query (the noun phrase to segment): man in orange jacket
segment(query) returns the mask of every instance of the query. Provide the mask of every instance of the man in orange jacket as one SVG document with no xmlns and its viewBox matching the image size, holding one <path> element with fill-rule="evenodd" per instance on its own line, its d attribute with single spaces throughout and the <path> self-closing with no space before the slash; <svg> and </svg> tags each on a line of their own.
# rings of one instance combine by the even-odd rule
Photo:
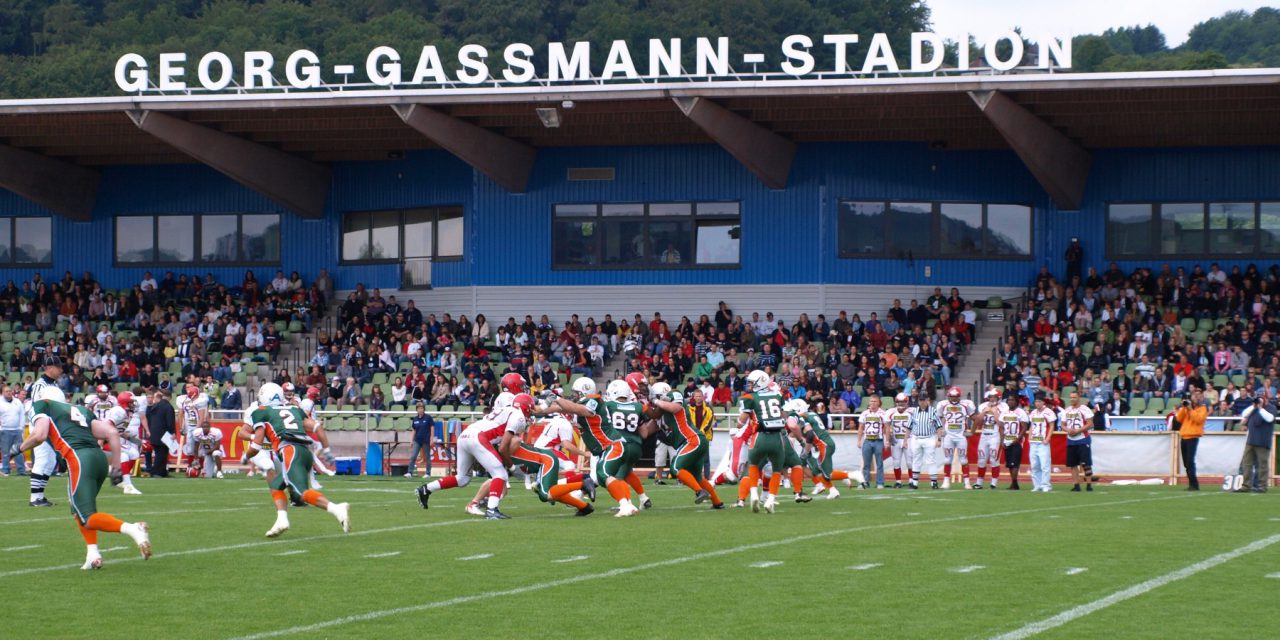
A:
<svg viewBox="0 0 1280 640">
<path fill-rule="evenodd" d="M 1199 388 L 1193 388 L 1190 401 L 1184 400 L 1181 406 L 1175 414 L 1175 418 L 1180 424 L 1179 432 L 1181 457 L 1185 468 L 1189 485 L 1187 491 L 1199 491 L 1199 486 L 1196 470 L 1195 458 L 1200 438 L 1203 434 L 1206 419 L 1208 415 L 1208 408 L 1205 402 L 1203 390 Z"/>
</svg>

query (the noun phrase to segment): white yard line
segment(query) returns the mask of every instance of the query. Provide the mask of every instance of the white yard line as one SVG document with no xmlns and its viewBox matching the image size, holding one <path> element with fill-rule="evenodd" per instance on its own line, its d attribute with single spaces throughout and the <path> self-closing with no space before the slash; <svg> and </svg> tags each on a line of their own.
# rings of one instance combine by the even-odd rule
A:
<svg viewBox="0 0 1280 640">
<path fill-rule="evenodd" d="M 749 567 L 754 568 L 769 568 L 785 564 L 781 561 L 762 561 L 750 564 Z"/>
<path fill-rule="evenodd" d="M 993 640 L 1021 640 L 1067 624 L 1075 620 L 1111 606 L 1142 595 L 1171 583 L 1188 578 L 1240 557 L 1268 547 L 1280 541 L 1280 534 L 1276 534 L 1214 556 L 1193 564 L 1148 580 L 1090 602 L 1071 608 L 1051 617 L 1031 623 L 1013 631 L 993 637 Z"/>
<path fill-rule="evenodd" d="M 874 569 L 883 566 L 881 563 L 869 563 L 865 564 L 854 565 L 847 568 L 850 570 L 859 571 L 864 571 Z"/>
<path fill-rule="evenodd" d="M 585 555 L 576 555 L 568 557 L 555 560 L 552 560 L 553 563 L 568 563 L 580 561 L 589 559 L 589 556 Z"/>
<path fill-rule="evenodd" d="M 162 516 L 204 513 L 217 513 L 259 510 L 266 512 L 272 510 L 271 502 L 263 501 L 254 506 L 199 509 L 177 509 L 143 512 L 132 512 L 120 515 L 135 519 L 141 516 Z M 39 518 L 22 520 L 0 521 L 0 526 L 33 524 L 47 522 L 60 522 L 68 520 L 67 516 Z M 410 505 L 408 501 L 385 501 L 387 502 L 357 503 L 360 508 L 400 504 Z"/>
<path fill-rule="evenodd" d="M 1075 568 L 1069 568 L 1064 571 L 1065 575 L 1070 576 L 1077 575 L 1088 571 L 1088 568 L 1081 568 L 1077 567 Z"/>
<path fill-rule="evenodd" d="M 44 545 L 36 544 L 28 545 L 11 547 L 0 549 L 0 552 L 11 552 L 28 550 L 35 549 L 42 547 Z"/>
<path fill-rule="evenodd" d="M 968 566 L 959 567 L 951 569 L 950 572 L 960 574 L 967 574 L 976 572 L 985 569 L 986 567 L 982 565 L 966 565 Z"/>
<path fill-rule="evenodd" d="M 304 554 L 308 552 L 307 550 L 291 550 L 272 555 L 280 557 Z"/>
<path fill-rule="evenodd" d="M 366 555 L 365 558 L 384 558 L 398 556 L 402 553 L 399 551 L 390 552 L 376 553 Z"/>
<path fill-rule="evenodd" d="M 481 560 L 491 558 L 495 555 L 491 553 L 484 553 L 475 555 L 460 557 L 456 559 L 459 561 L 468 561 Z"/>
<path fill-rule="evenodd" d="M 314 632 L 338 626 L 498 598 L 620 576 L 638 572 L 740 553 L 800 543 L 852 533 L 911 526 L 917 526 L 1012 516 L 1044 512 L 1100 507 L 1178 499 L 1210 494 L 1186 494 L 1177 496 L 1087 503 L 931 519 L 916 519 L 908 521 L 845 528 L 726 548 L 600 572 L 583 574 L 550 581 L 530 584 L 505 590 L 485 592 L 419 604 L 357 614 L 319 622 L 235 637 L 233 640 L 256 640 Z"/>
</svg>

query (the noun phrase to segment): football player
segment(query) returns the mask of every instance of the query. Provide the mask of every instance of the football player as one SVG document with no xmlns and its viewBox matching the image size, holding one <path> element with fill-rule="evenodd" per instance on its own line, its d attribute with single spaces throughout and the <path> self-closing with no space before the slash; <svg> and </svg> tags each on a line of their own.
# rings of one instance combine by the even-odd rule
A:
<svg viewBox="0 0 1280 640">
<path fill-rule="evenodd" d="M 592 506 L 573 494 L 581 491 L 583 484 L 579 482 L 559 483 L 560 462 L 551 450 L 536 447 L 522 441 L 517 436 L 516 444 L 512 450 L 511 457 L 513 464 L 530 474 L 536 474 L 535 490 L 542 502 L 560 502 L 576 509 L 575 516 L 588 516 L 595 510 Z"/>
<path fill-rule="evenodd" d="M 473 463 L 482 466 L 490 476 L 489 496 L 485 515 L 486 519 L 509 519 L 499 509 L 501 498 L 505 490 L 508 477 L 506 466 L 526 429 L 535 402 L 530 395 L 522 393 L 515 396 L 510 406 L 495 409 L 470 425 L 459 436 L 456 449 L 457 473 L 422 485 L 416 491 L 419 503 L 424 509 L 428 509 L 430 494 L 443 490 L 466 486 L 471 480 L 470 471 Z"/>
<path fill-rule="evenodd" d="M 185 388 L 185 395 L 178 399 L 178 421 L 176 432 L 184 437 L 189 437 L 191 432 L 203 425 L 209 418 L 208 409 L 209 399 L 207 395 L 201 392 L 200 388 L 194 384 L 187 384 Z"/>
<path fill-rule="evenodd" d="M 308 387 L 305 397 L 298 399 L 296 403 L 306 416 L 312 420 L 313 430 L 308 432 L 308 436 L 314 441 L 311 447 L 314 458 L 314 468 L 309 480 L 311 488 L 318 490 L 322 489 L 321 485 L 315 480 L 314 470 L 329 476 L 335 475 L 335 471 L 330 467 L 335 464 L 335 459 L 330 450 L 327 434 L 318 415 L 320 394 L 320 389 L 316 387 Z M 292 383 L 286 383 L 289 387 L 293 387 Z"/>
<path fill-rule="evenodd" d="M 1094 482 L 1091 451 L 1091 439 L 1088 426 L 1092 424 L 1094 413 L 1089 407 L 1081 404 L 1079 394 L 1073 391 L 1069 397 L 1069 405 L 1061 409 L 1060 429 L 1067 433 L 1067 465 L 1072 471 L 1074 485 L 1071 491 L 1080 492 L 1081 477 L 1083 476 L 1086 491 L 1092 491 Z"/>
<path fill-rule="evenodd" d="M 888 431 L 888 412 L 882 410 L 880 397 L 872 395 L 868 399 L 868 408 L 861 414 L 858 445 L 862 453 L 863 466 L 862 471 L 863 481 L 860 488 L 867 489 L 872 478 L 871 473 L 874 464 L 876 489 L 884 489 L 884 462 L 883 449 L 885 437 Z"/>
<path fill-rule="evenodd" d="M 312 466 L 309 437 L 305 434 L 312 422 L 299 408 L 287 406 L 281 386 L 270 382 L 259 387 L 258 404 L 247 417 L 248 427 L 252 433 L 248 446 L 250 457 L 256 456 L 265 445 L 269 446 L 280 463 L 280 471 L 269 476 L 269 486 L 277 514 L 276 521 L 265 537 L 274 538 L 288 531 L 290 527 L 287 511 L 289 501 L 308 504 L 325 510 L 337 519 L 346 533 L 350 531 L 349 505 L 345 503 L 333 503 L 317 490 L 308 488 L 307 478 Z"/>
<path fill-rule="evenodd" d="M 103 383 L 95 387 L 95 391 L 84 398 L 85 406 L 89 408 L 98 419 L 106 419 L 107 413 L 112 408 L 117 406 L 117 399 L 111 396 L 109 387 Z"/>
<path fill-rule="evenodd" d="M 910 481 L 910 450 L 909 439 L 912 430 L 911 421 L 915 409 L 909 406 L 909 397 L 904 393 L 900 393 L 895 396 L 895 406 L 883 411 L 891 432 L 891 438 L 889 448 L 890 459 L 889 464 L 893 471 L 895 481 L 893 487 L 897 489 L 902 488 L 902 475 L 905 471 Z"/>
<path fill-rule="evenodd" d="M 809 404 L 802 399 L 796 398 L 788 401 L 784 407 L 789 415 L 788 426 L 797 430 L 810 451 L 805 458 L 815 481 L 813 496 L 827 490 L 827 499 L 837 499 L 840 494 L 833 485 L 833 481 L 843 480 L 848 487 L 852 485 L 849 472 L 833 469 L 833 460 L 836 449 L 836 444 L 819 418 L 809 411 Z"/>
<path fill-rule="evenodd" d="M 223 478 L 222 463 L 223 454 L 221 446 L 223 435 L 221 431 L 211 428 L 211 423 L 207 422 L 197 429 L 188 437 L 185 452 L 192 460 L 193 478 L 202 473 L 207 477 Z"/>
<path fill-rule="evenodd" d="M 57 456 L 53 445 L 48 442 L 41 440 L 34 448 L 29 476 L 30 496 L 29 505 L 33 507 L 50 507 L 54 504 L 45 497 L 45 491 L 50 477 L 57 469 Z M 27 408 L 28 426 L 33 424 L 35 415 L 31 412 L 31 408 L 44 391 L 51 388 L 57 390 L 60 395 L 62 391 L 57 388 L 57 380 L 62 376 L 62 360 L 58 356 L 46 355 L 44 362 L 44 372 L 32 384 Z"/>
<path fill-rule="evenodd" d="M 552 401 L 544 411 L 549 412 L 557 411 L 573 418 L 579 436 L 591 454 L 591 472 L 594 476 L 594 483 L 603 485 L 619 505 L 616 517 L 629 517 L 640 511 L 630 500 L 631 488 L 625 480 L 625 452 L 622 437 L 601 415 L 603 400 L 596 392 L 596 385 L 592 379 L 584 377 L 574 381 L 572 386 L 573 400 L 561 397 Z"/>
<path fill-rule="evenodd" d="M 712 509 L 723 509 L 724 505 L 712 484 L 702 476 L 703 465 L 708 455 L 709 445 L 701 433 L 689 424 L 687 407 L 680 393 L 672 390 L 666 382 L 659 382 L 649 388 L 651 413 L 656 413 L 660 421 L 658 436 L 676 451 L 670 466 L 676 473 L 677 480 L 695 492 L 695 505 L 710 500 Z"/>
<path fill-rule="evenodd" d="M 144 560 L 152 555 L 147 523 L 143 522 L 133 523 L 124 522 L 109 514 L 97 511 L 96 499 L 104 480 L 110 475 L 113 485 L 121 482 L 119 435 L 117 429 L 107 421 L 96 419 L 87 408 L 66 403 L 64 394 L 55 386 L 46 384 L 34 398 L 29 435 L 19 448 L 24 452 L 51 441 L 68 466 L 68 494 L 76 520 L 87 547 L 83 570 L 100 569 L 103 561 L 96 541 L 99 531 L 124 533 L 134 540 Z M 105 440 L 110 451 L 109 456 L 104 453 L 99 440 Z"/>
<path fill-rule="evenodd" d="M 944 470 L 945 475 L 942 488 L 946 489 L 950 487 L 950 480 L 952 473 L 953 459 L 958 459 L 965 489 L 971 488 L 967 458 L 967 439 L 971 432 L 971 418 L 976 410 L 972 402 L 962 398 L 961 389 L 953 386 L 948 389 L 946 400 L 936 408 L 936 413 L 943 427 L 944 431 L 941 445 L 943 450 Z"/>
<path fill-rule="evenodd" d="M 1039 421 L 1043 427 L 1046 412 L 1051 419 L 1052 411 L 1044 408 L 1044 398 L 1038 396 L 1035 409 L 1030 416 L 1017 405 L 1011 407 L 1001 402 L 987 407 L 986 411 L 994 414 L 1005 458 L 1005 463 L 1010 472 L 1011 480 L 1009 490 L 1020 490 L 1018 479 L 1022 456 L 1022 444 L 1030 424 Z M 1033 485 L 1035 480 L 1033 473 Z"/>
<path fill-rule="evenodd" d="M 1003 438 L 1002 428 L 998 426 L 998 418 L 1006 408 L 1000 398 L 1000 393 L 994 389 L 989 389 L 985 394 L 984 401 L 977 407 L 974 419 L 975 426 L 981 433 L 977 448 L 977 458 L 978 476 L 973 489 L 982 489 L 988 468 L 991 473 L 991 488 L 996 489 L 998 485 L 999 469 L 999 455 Z"/>
<path fill-rule="evenodd" d="M 120 487 L 125 495 L 143 495 L 133 484 L 131 474 L 141 454 L 141 441 L 136 413 L 138 409 L 138 403 L 131 392 L 123 391 L 110 403 L 100 402 L 99 406 L 107 404 L 112 405 L 97 419 L 107 421 L 117 430 L 120 449 L 120 466 L 122 473 Z"/>
<path fill-rule="evenodd" d="M 642 454 L 643 441 L 656 432 L 657 426 L 644 416 L 645 407 L 636 390 L 642 388 L 644 393 L 648 393 L 648 384 L 642 380 L 638 385 L 634 377 L 641 374 L 632 373 L 631 380 L 613 380 L 606 388 L 602 403 L 598 404 L 597 411 L 603 422 L 610 424 L 620 437 L 623 445 L 624 456 L 620 470 L 621 478 L 636 494 L 641 509 L 652 508 L 652 503 L 634 469 Z"/>
<path fill-rule="evenodd" d="M 743 426 L 754 420 L 757 426 L 753 443 L 748 454 L 748 476 L 744 478 L 750 499 L 751 510 L 758 513 L 762 508 L 769 513 L 775 513 L 778 492 L 781 482 L 781 473 L 773 473 L 769 481 L 765 498 L 761 500 L 758 484 L 761 479 L 763 467 L 768 463 L 775 470 L 782 470 L 786 459 L 784 447 L 790 447 L 783 435 L 786 424 L 786 415 L 783 409 L 784 399 L 781 393 L 773 388 L 770 376 L 762 370 L 752 370 L 746 378 L 748 390 L 740 399 L 738 425 Z"/>
</svg>

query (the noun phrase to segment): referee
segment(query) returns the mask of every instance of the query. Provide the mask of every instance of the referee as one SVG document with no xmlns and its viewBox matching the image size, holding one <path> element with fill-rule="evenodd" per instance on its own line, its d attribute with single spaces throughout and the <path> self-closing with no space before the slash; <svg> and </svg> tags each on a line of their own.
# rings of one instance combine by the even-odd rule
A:
<svg viewBox="0 0 1280 640">
<path fill-rule="evenodd" d="M 927 468 L 933 489 L 938 489 L 937 467 L 935 458 L 942 434 L 942 425 L 931 405 L 931 401 L 927 394 L 921 394 L 918 399 L 918 405 L 911 414 L 911 475 L 910 488 L 918 491 L 922 462 Z"/>
</svg>

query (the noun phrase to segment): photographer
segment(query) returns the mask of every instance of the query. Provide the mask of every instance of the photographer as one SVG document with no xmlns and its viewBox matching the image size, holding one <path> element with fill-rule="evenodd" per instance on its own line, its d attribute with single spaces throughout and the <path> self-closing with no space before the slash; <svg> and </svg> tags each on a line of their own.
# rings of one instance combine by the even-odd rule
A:
<svg viewBox="0 0 1280 640">
<path fill-rule="evenodd" d="M 1190 401 L 1184 400 L 1175 415 L 1175 419 L 1179 425 L 1180 449 L 1183 464 L 1185 468 L 1189 485 L 1187 491 L 1199 491 L 1199 484 L 1197 476 L 1195 459 L 1200 438 L 1203 434 L 1206 420 L 1209 412 L 1205 402 L 1203 389 L 1193 388 Z"/>
<path fill-rule="evenodd" d="M 1241 415 L 1247 430 L 1246 444 L 1240 466 L 1240 472 L 1244 476 L 1242 485 L 1234 491 L 1239 493 L 1250 492 L 1265 493 L 1270 485 L 1270 471 L 1269 467 L 1272 443 L 1274 439 L 1274 425 L 1276 406 L 1259 397 L 1253 399 L 1252 403 Z"/>
</svg>

